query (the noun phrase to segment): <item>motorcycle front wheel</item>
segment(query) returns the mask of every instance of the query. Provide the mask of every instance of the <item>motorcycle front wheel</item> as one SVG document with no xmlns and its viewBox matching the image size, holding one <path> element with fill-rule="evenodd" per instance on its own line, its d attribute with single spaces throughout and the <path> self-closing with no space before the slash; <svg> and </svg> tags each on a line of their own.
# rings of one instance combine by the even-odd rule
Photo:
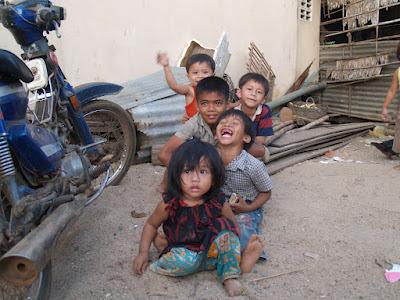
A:
<svg viewBox="0 0 400 300">
<path fill-rule="evenodd" d="M 40 274 L 36 280 L 29 286 L 22 287 L 13 285 L 0 277 L 0 299 L 25 300 L 25 299 L 34 300 L 45 300 L 49 299 L 51 290 L 52 271 L 51 260 Z"/>
<path fill-rule="evenodd" d="M 136 130 L 131 117 L 122 107 L 112 102 L 105 100 L 96 100 L 83 106 L 82 110 L 84 117 L 95 140 L 105 139 L 107 141 L 100 145 L 102 157 L 111 156 L 110 177 L 106 185 L 118 185 L 127 172 L 133 160 L 136 150 Z"/>
</svg>

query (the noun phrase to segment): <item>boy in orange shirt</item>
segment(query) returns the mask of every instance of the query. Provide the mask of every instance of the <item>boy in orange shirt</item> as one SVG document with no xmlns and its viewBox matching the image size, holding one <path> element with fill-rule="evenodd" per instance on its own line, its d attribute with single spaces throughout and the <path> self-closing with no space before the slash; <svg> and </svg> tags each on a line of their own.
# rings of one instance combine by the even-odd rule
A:
<svg viewBox="0 0 400 300">
<path fill-rule="evenodd" d="M 185 96 L 186 103 L 185 108 L 185 114 L 183 117 L 183 121 L 185 122 L 192 117 L 198 112 L 197 108 L 197 104 L 195 94 L 195 90 L 199 81 L 202 79 L 213 75 L 215 70 L 215 63 L 213 59 L 209 56 L 205 54 L 196 54 L 191 56 L 188 60 L 186 66 L 187 75 L 190 81 L 190 85 L 186 85 L 178 84 L 175 79 L 169 65 L 169 59 L 167 53 L 161 53 L 157 55 L 157 61 L 163 68 L 166 80 L 170 88 L 177 93 Z"/>
</svg>

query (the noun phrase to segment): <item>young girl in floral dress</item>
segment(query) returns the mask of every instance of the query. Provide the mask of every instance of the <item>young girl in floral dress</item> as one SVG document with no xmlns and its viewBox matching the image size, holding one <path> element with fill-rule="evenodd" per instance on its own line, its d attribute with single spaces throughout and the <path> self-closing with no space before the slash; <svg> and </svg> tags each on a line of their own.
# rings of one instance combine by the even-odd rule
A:
<svg viewBox="0 0 400 300">
<path fill-rule="evenodd" d="M 159 259 L 150 264 L 150 271 L 169 276 L 185 276 L 199 271 L 216 269 L 218 278 L 223 284 L 229 296 L 235 296 L 244 292 L 239 279 L 241 273 L 240 264 L 240 246 L 235 218 L 228 203 L 226 203 L 220 189 L 224 181 L 224 168 L 221 158 L 214 147 L 197 139 L 193 139 L 182 144 L 174 153 L 168 167 L 168 181 L 167 192 L 163 195 L 163 199 L 145 223 L 141 237 L 139 253 L 135 258 L 133 264 L 134 271 L 138 274 L 142 274 L 148 265 L 150 244 L 154 241 L 156 246 L 161 252 Z M 157 230 L 162 225 L 165 236 L 165 243 L 157 241 Z"/>
</svg>

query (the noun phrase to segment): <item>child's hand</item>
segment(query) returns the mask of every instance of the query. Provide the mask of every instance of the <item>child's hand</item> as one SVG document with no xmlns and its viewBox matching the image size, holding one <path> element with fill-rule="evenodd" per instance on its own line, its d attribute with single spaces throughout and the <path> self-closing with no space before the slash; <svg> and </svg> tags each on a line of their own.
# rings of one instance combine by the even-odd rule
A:
<svg viewBox="0 0 400 300">
<path fill-rule="evenodd" d="M 141 275 L 143 274 L 146 269 L 148 265 L 148 254 L 140 254 L 134 258 L 133 265 L 133 270 L 136 274 Z"/>
<path fill-rule="evenodd" d="M 250 211 L 250 207 L 249 206 L 243 198 L 239 195 L 237 195 L 238 202 L 234 204 L 230 204 L 231 208 L 235 214 L 237 214 Z"/>
<path fill-rule="evenodd" d="M 164 52 L 160 53 L 158 53 L 157 56 L 157 63 L 164 67 L 169 66 L 169 61 L 168 54 Z"/>
<path fill-rule="evenodd" d="M 190 118 L 186 113 L 187 112 L 185 112 L 181 119 L 181 121 L 183 124 L 187 122 Z"/>
</svg>

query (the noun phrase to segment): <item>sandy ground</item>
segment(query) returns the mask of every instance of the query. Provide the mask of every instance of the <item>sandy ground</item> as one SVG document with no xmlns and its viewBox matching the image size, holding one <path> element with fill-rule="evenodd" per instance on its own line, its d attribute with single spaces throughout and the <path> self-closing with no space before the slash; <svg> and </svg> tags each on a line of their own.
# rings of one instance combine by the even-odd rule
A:
<svg viewBox="0 0 400 300">
<path fill-rule="evenodd" d="M 254 272 L 243 277 L 243 281 L 249 293 L 236 299 L 400 299 L 400 282 L 391 284 L 384 280 L 384 271 L 375 263 L 376 259 L 400 263 L 400 167 L 400 160 L 388 161 L 376 150 L 367 144 L 368 139 L 364 137 L 356 140 L 336 153 L 341 158 L 354 161 L 323 164 L 319 158 L 288 168 L 272 177 L 274 186 L 272 199 L 265 205 L 264 235 L 269 261 L 257 264 Z M 204 272 L 180 279 L 164 277 L 147 271 L 142 277 L 133 276 L 131 269 L 132 258 L 137 249 L 145 218 L 132 218 L 131 211 L 150 213 L 160 199 L 155 190 L 162 177 L 163 168 L 145 164 L 132 167 L 120 186 L 108 188 L 99 200 L 85 211 L 79 219 L 61 239 L 53 258 L 53 285 L 51 299 L 224 299 L 226 295 L 214 272 Z M 281 275 L 270 279 L 252 280 L 275 275 Z"/>
</svg>

